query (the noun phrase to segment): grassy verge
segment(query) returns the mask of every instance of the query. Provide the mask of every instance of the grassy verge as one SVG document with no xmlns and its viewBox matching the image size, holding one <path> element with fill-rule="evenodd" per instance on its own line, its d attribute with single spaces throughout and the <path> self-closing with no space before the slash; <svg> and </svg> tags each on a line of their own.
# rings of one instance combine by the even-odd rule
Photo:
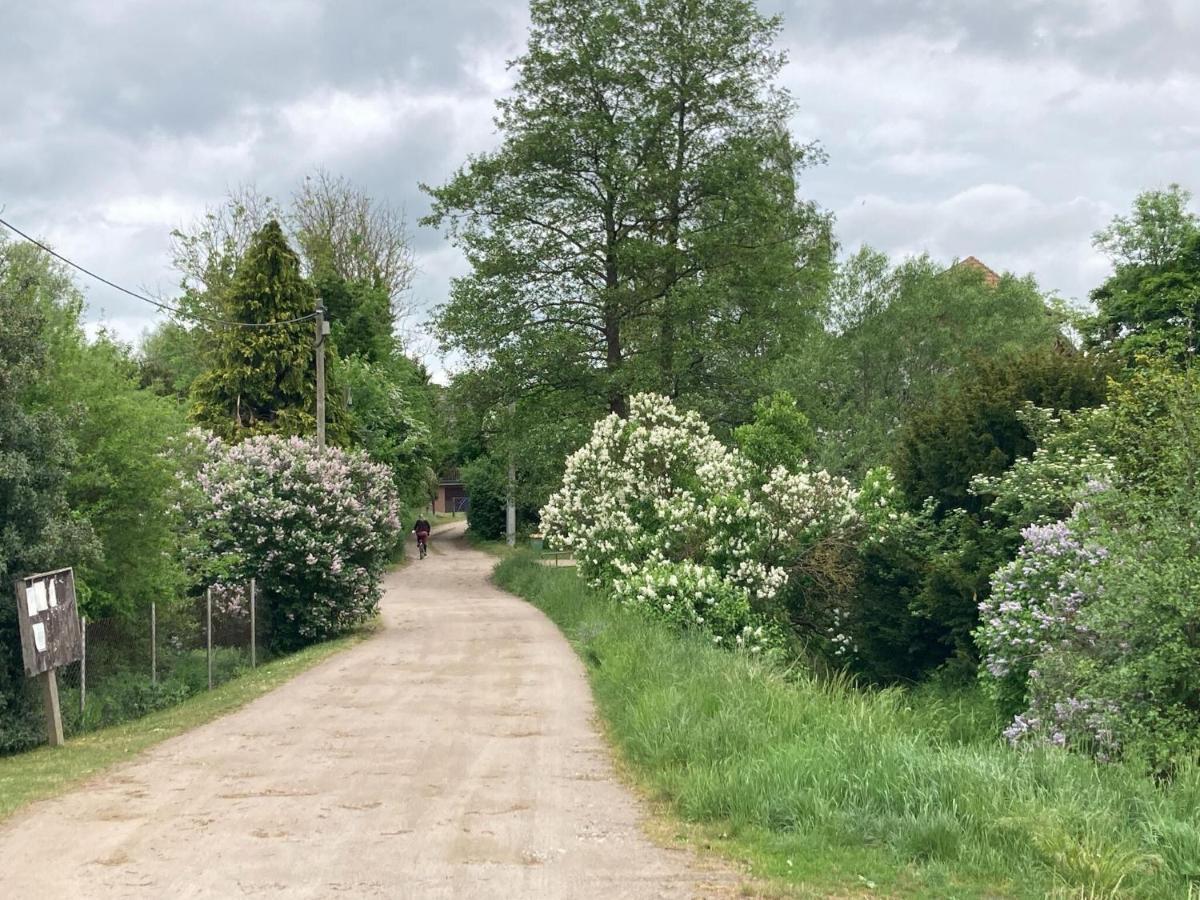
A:
<svg viewBox="0 0 1200 900">
<path fill-rule="evenodd" d="M 501 561 L 496 581 L 542 608 L 572 641 L 588 667 L 598 709 L 615 744 L 636 780 L 707 843 L 752 865 L 755 873 L 788 882 L 800 896 L 989 897 L 1187 897 L 1200 868 L 1200 771 L 1187 770 L 1169 785 L 1157 784 L 1129 767 L 1100 766 L 1062 752 L 1018 752 L 996 740 L 990 716 L 970 694 L 865 690 L 780 671 L 755 659 L 714 649 L 701 638 L 672 632 L 586 590 L 573 571 L 543 567 L 522 554 Z"/>
<path fill-rule="evenodd" d="M 169 708 L 123 724 L 82 734 L 58 749 L 44 748 L 0 759 L 0 821 L 29 803 L 60 794 L 88 778 L 162 741 L 233 711 L 372 633 L 372 628 L 360 632 L 279 658 L 246 672 L 214 689 Z"/>
</svg>

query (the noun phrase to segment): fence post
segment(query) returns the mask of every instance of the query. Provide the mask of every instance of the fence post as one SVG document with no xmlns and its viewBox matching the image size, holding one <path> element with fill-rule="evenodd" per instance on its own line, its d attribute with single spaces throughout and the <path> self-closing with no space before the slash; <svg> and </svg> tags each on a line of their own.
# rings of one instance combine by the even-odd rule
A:
<svg viewBox="0 0 1200 900">
<path fill-rule="evenodd" d="M 250 643 L 252 667 L 256 667 L 256 580 L 253 576 L 250 581 Z"/>
<path fill-rule="evenodd" d="M 152 673 L 152 683 L 157 684 L 157 642 L 156 611 L 156 603 L 152 601 L 151 606 L 151 651 Z"/>
<path fill-rule="evenodd" d="M 211 690 L 213 686 L 212 671 L 212 609 L 211 586 L 206 589 L 206 627 L 208 679 L 208 689 Z"/>
<path fill-rule="evenodd" d="M 82 727 L 82 718 L 85 710 L 86 696 L 86 669 L 87 647 L 87 621 L 86 617 L 81 617 L 81 648 L 80 671 L 80 705 L 81 725 Z"/>
</svg>

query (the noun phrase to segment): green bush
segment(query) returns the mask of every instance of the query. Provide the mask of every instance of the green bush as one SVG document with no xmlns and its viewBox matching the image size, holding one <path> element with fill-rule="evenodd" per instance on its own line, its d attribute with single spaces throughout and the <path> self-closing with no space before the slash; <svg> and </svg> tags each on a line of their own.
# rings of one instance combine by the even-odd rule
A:
<svg viewBox="0 0 1200 900">
<path fill-rule="evenodd" d="M 467 516 L 470 529 L 475 534 L 485 540 L 500 540 L 506 535 L 507 495 L 508 488 L 506 463 L 494 456 L 481 456 L 462 467 L 462 475 L 470 500 Z M 517 515 L 518 529 L 523 531 L 535 526 L 538 521 L 538 508 L 529 501 L 518 496 Z"/>
</svg>

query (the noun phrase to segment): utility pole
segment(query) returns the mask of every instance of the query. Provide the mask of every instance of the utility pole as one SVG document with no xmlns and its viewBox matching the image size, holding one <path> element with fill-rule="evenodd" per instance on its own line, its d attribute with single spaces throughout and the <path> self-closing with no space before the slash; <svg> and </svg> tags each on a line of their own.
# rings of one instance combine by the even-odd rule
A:
<svg viewBox="0 0 1200 900">
<path fill-rule="evenodd" d="M 508 456 L 508 473 L 506 524 L 506 540 L 509 547 L 515 546 L 516 540 L 516 474 L 515 455 L 511 444 L 514 431 L 516 403 L 509 403 L 509 430 L 510 444 Z"/>
<path fill-rule="evenodd" d="M 316 309 L 316 335 L 315 342 L 316 364 L 316 417 L 317 441 L 319 450 L 324 451 L 326 444 L 326 397 L 325 374 L 325 339 L 329 332 L 329 324 L 325 319 L 325 310 L 318 298 Z"/>
</svg>

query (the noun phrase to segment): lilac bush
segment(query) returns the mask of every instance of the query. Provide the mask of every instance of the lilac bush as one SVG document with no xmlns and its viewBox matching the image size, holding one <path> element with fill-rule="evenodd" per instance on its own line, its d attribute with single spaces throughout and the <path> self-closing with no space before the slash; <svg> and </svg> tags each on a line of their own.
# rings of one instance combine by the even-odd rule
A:
<svg viewBox="0 0 1200 900">
<path fill-rule="evenodd" d="M 1077 619 L 1080 609 L 1099 590 L 1092 573 L 1106 554 L 1105 549 L 1086 539 L 1081 519 L 1076 517 L 1046 525 L 1030 525 L 1021 532 L 1024 541 L 1015 559 L 992 574 L 990 596 L 979 604 L 981 623 L 973 634 L 983 657 L 980 677 L 986 689 L 1005 707 L 1014 711 L 1024 706 L 1030 672 L 1039 656 L 1067 640 L 1082 636 Z"/>
<path fill-rule="evenodd" d="M 359 452 L 330 448 L 322 453 L 311 440 L 264 435 L 230 447 L 212 438 L 192 481 L 201 498 L 196 507 L 199 552 L 209 581 L 234 584 L 256 576 L 264 594 L 273 647 L 288 650 L 334 636 L 358 625 L 377 610 L 383 570 L 401 535 L 397 499 L 390 471 Z"/>
<path fill-rule="evenodd" d="M 832 555 L 817 551 L 830 541 L 854 544 L 865 532 L 895 521 L 898 495 L 891 474 L 881 469 L 871 474 L 868 492 L 857 491 L 846 479 L 800 465 L 763 471 L 737 451 L 722 444 L 695 412 L 679 411 L 668 398 L 646 393 L 631 398 L 628 419 L 611 416 L 595 424 L 590 440 L 567 460 L 563 485 L 540 513 L 547 538 L 574 552 L 582 576 L 593 586 L 611 588 L 626 604 L 635 604 L 677 624 L 705 629 L 726 646 L 762 648 L 779 630 L 765 626 L 769 620 L 786 617 L 799 601 L 793 596 L 815 580 L 825 580 Z"/>
</svg>

